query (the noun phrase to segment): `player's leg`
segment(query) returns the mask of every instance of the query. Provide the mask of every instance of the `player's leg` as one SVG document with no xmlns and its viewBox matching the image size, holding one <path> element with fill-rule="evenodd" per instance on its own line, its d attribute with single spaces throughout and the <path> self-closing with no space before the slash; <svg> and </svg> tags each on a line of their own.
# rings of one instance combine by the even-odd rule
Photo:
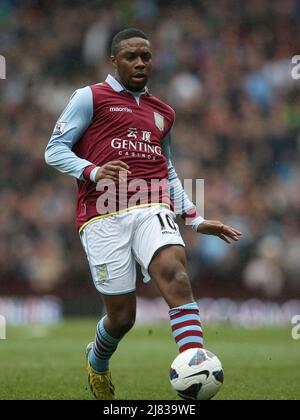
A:
<svg viewBox="0 0 300 420">
<path fill-rule="evenodd" d="M 96 329 L 96 333 L 94 341 L 88 345 L 86 353 L 87 361 L 88 381 L 92 392 L 96 399 L 114 399 L 115 393 L 115 388 L 112 381 L 111 373 L 109 367 L 109 363 L 110 359 L 117 349 L 119 343 L 122 338 L 134 325 L 136 308 L 136 300 L 135 293 L 131 292 L 123 295 L 107 296 L 109 295 L 102 295 L 107 314 L 99 321 Z"/>
<path fill-rule="evenodd" d="M 186 257 L 184 243 L 179 232 L 178 227 L 174 221 L 174 214 L 168 210 L 159 209 L 156 214 L 154 209 L 148 211 L 142 219 L 135 234 L 135 253 L 137 261 L 141 264 L 143 272 L 146 278 L 151 278 L 155 281 L 163 296 L 170 308 L 169 314 L 173 334 L 180 352 L 193 347 L 203 348 L 203 335 L 198 306 L 194 299 L 188 274 L 186 268 Z"/>
<path fill-rule="evenodd" d="M 121 295 L 115 295 L 111 296 L 102 294 L 102 298 L 106 309 L 106 314 L 99 322 L 96 329 L 96 333 L 92 349 L 90 352 L 89 357 L 90 362 L 93 369 L 98 372 L 108 372 L 110 359 L 116 350 L 119 342 L 124 336 L 134 325 L 136 312 L 136 297 L 135 292 L 132 292 Z"/>
<path fill-rule="evenodd" d="M 175 245 L 171 245 L 159 249 L 155 254 L 149 266 L 149 272 L 152 278 L 156 283 L 162 295 L 170 307 L 169 313 L 172 332 L 180 352 L 194 347 L 203 348 L 203 334 L 198 305 L 194 299 L 188 274 L 186 268 L 186 256 L 184 247 Z"/>
<path fill-rule="evenodd" d="M 88 378 L 91 390 L 97 399 L 114 399 L 114 389 L 109 368 L 110 357 L 115 353 L 119 342 L 125 334 L 133 325 L 135 318 L 135 310 L 136 306 L 135 295 L 136 268 L 130 245 L 132 235 L 131 220 L 122 216 L 118 215 L 96 221 L 86 226 L 81 235 L 81 241 L 86 252 L 94 284 L 97 290 L 102 296 L 107 314 L 98 323 L 94 342 L 89 344 L 87 348 L 87 362 Z"/>
</svg>

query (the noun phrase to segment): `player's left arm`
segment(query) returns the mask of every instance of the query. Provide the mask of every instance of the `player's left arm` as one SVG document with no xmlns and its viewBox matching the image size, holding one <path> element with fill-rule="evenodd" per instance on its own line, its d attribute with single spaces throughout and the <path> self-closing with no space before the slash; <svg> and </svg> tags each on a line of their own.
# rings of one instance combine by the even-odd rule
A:
<svg viewBox="0 0 300 420">
<path fill-rule="evenodd" d="M 171 158 L 171 136 L 170 133 L 163 139 L 162 146 L 162 151 L 167 160 L 168 164 L 169 189 L 172 202 L 176 204 L 174 210 L 176 214 L 180 214 L 187 224 L 191 225 L 194 230 L 199 233 L 217 236 L 229 244 L 231 239 L 237 241 L 239 236 L 241 235 L 241 232 L 216 220 L 207 220 L 202 217 L 197 210 L 195 205 L 191 201 L 184 190 L 173 165 Z"/>
</svg>

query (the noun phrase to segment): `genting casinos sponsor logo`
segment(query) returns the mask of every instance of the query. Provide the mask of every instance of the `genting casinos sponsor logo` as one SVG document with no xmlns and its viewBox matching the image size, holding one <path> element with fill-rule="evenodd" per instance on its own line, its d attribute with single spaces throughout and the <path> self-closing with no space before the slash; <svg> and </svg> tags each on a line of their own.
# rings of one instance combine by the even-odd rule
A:
<svg viewBox="0 0 300 420">
<path fill-rule="evenodd" d="M 140 141 L 133 141 L 126 139 L 115 138 L 111 141 L 111 145 L 113 149 L 119 149 L 119 153 L 117 153 L 121 156 L 130 156 L 146 158 L 153 160 L 155 160 L 155 155 L 161 156 L 162 152 L 161 147 L 157 145 L 153 145 Z"/>
<path fill-rule="evenodd" d="M 144 130 L 140 130 L 134 127 L 128 129 L 127 135 L 125 139 L 119 138 L 113 138 L 111 141 L 111 147 L 118 150 L 118 156 L 129 156 L 143 159 L 154 160 L 158 157 L 162 155 L 162 150 L 160 146 L 156 144 L 151 144 L 152 132 Z"/>
<path fill-rule="evenodd" d="M 6 79 L 6 61 L 4 56 L 0 55 L 0 79 Z"/>
<path fill-rule="evenodd" d="M 296 80 L 300 79 L 300 55 L 295 55 L 292 59 L 291 61 L 295 66 L 292 68 L 291 75 L 294 80 Z"/>
</svg>

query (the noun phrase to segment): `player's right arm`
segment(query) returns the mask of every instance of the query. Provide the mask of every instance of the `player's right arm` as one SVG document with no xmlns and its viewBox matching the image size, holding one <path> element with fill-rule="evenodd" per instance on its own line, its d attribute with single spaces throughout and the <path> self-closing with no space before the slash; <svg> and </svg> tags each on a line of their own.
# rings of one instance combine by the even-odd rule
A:
<svg viewBox="0 0 300 420">
<path fill-rule="evenodd" d="M 100 167 L 89 161 L 78 157 L 72 150 L 74 146 L 92 122 L 93 116 L 93 97 L 90 87 L 85 87 L 74 92 L 67 106 L 60 116 L 56 124 L 53 132 L 45 151 L 45 157 L 46 163 L 54 167 L 61 172 L 69 175 L 81 180 L 90 179 L 95 182 L 104 178 L 118 181 L 118 176 L 120 171 L 128 171 L 129 167 L 123 162 L 118 160 L 109 162 Z"/>
<path fill-rule="evenodd" d="M 56 124 L 53 132 L 45 151 L 45 157 L 46 163 L 54 167 L 61 172 L 77 178 L 81 180 L 85 180 L 83 173 L 86 168 L 91 167 L 95 167 L 92 162 L 78 157 L 72 150 L 74 146 L 88 127 L 92 121 L 93 115 L 93 103 L 92 92 L 89 87 L 85 87 L 74 92 L 70 99 L 69 103 L 60 116 Z"/>
</svg>

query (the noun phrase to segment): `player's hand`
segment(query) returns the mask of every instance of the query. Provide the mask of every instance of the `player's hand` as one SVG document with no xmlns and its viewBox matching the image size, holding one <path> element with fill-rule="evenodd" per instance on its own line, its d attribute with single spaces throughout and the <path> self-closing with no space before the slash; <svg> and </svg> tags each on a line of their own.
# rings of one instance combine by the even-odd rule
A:
<svg viewBox="0 0 300 420">
<path fill-rule="evenodd" d="M 230 239 L 237 241 L 242 234 L 242 233 L 235 229 L 222 223 L 221 221 L 206 220 L 198 226 L 197 230 L 199 233 L 216 236 L 220 238 L 224 241 L 230 244 L 231 243 Z"/>
<path fill-rule="evenodd" d="M 119 180 L 119 173 L 124 171 L 130 174 L 131 174 L 129 167 L 127 164 L 120 160 L 114 160 L 116 161 L 112 161 L 108 162 L 99 168 L 96 174 L 95 179 L 96 182 L 103 179 L 110 179 L 118 182 Z M 121 181 L 123 177 L 120 177 Z"/>
</svg>

